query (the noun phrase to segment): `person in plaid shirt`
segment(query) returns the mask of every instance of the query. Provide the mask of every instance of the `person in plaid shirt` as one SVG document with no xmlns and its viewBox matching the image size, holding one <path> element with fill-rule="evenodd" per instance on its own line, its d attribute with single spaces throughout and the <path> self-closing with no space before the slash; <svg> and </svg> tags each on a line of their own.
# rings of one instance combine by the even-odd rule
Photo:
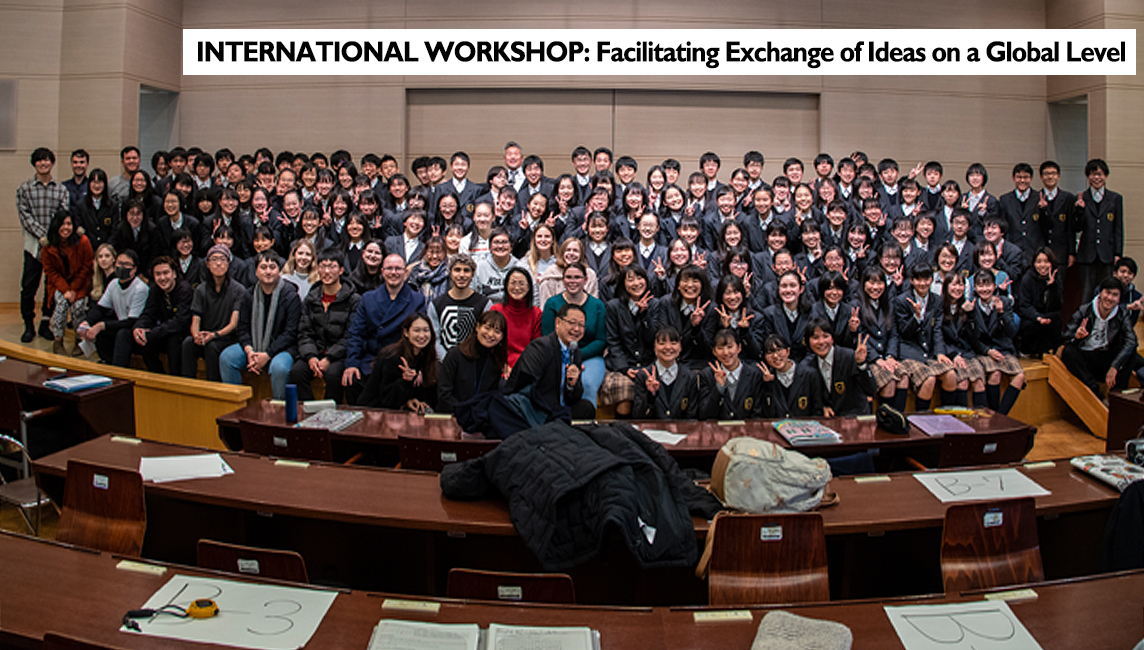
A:
<svg viewBox="0 0 1144 650">
<path fill-rule="evenodd" d="M 35 297 L 40 285 L 43 269 L 39 256 L 41 241 L 46 235 L 50 223 L 57 210 L 67 210 L 69 205 L 69 193 L 62 183 L 52 178 L 55 156 L 51 149 L 40 147 L 31 154 L 31 163 L 35 169 L 35 177 L 22 183 L 17 190 L 17 211 L 24 233 L 24 263 L 21 281 L 21 312 L 25 325 L 25 331 L 21 338 L 22 343 L 30 343 L 35 337 Z M 45 291 L 42 308 L 42 319 L 39 326 L 39 335 L 48 340 L 53 340 L 48 319 L 51 313 L 51 291 Z"/>
</svg>

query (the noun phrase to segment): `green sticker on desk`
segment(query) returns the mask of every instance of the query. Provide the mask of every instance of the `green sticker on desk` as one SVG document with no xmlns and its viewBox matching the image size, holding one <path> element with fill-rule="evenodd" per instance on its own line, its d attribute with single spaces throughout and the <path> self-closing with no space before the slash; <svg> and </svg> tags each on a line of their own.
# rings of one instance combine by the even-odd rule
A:
<svg viewBox="0 0 1144 650">
<path fill-rule="evenodd" d="M 441 603 L 388 598 L 383 601 L 382 610 L 428 613 L 439 613 Z"/>
</svg>

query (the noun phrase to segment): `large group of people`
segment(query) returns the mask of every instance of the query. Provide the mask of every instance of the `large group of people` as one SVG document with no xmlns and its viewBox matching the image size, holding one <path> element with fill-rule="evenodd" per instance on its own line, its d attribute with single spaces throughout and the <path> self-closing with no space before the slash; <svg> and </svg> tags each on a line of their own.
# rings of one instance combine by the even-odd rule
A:
<svg viewBox="0 0 1144 650">
<path fill-rule="evenodd" d="M 838 160 L 821 153 L 810 164 L 787 158 L 778 177 L 763 179 L 764 155 L 753 150 L 721 181 L 722 158 L 708 151 L 685 178 L 682 163 L 670 158 L 642 173 L 632 157 L 578 146 L 571 154 L 571 171 L 551 179 L 542 160 L 511 141 L 482 181 L 469 179 L 469 155 L 417 158 L 407 178 L 392 156 L 257 151 L 251 155 L 178 148 L 153 154 L 149 174 L 136 147 L 124 147 L 117 175 L 89 167 L 85 150 L 72 152 L 70 179 L 53 178 L 54 153 L 41 147 L 30 156 L 36 175 L 17 190 L 18 213 L 25 233 L 21 299 L 25 343 L 41 335 L 62 355 L 68 326 L 75 328 L 76 356 L 90 343 L 103 362 L 126 366 L 139 353 L 148 370 L 195 378 L 203 358 L 207 379 L 239 384 L 245 374 L 268 374 L 275 398 L 295 383 L 302 399 L 313 397 L 312 380 L 323 379 L 326 397 L 353 404 L 448 413 L 493 391 L 524 393 L 546 413 L 591 418 L 599 405 L 612 405 L 620 418 L 737 418 L 866 414 L 874 397 L 903 410 L 912 388 L 917 410 L 927 410 L 940 390 L 940 404 L 985 406 L 1007 414 L 1026 380 L 1018 356 L 1041 356 L 1063 346 L 1062 361 L 1089 387 L 1122 385 L 1144 368 L 1132 329 L 1142 300 L 1133 285 L 1137 264 L 1123 256 L 1122 197 L 1105 187 L 1109 167 L 1097 158 L 1086 164 L 1087 189 L 1075 195 L 1058 186 L 1061 166 L 1049 160 L 1038 166 L 1041 189 L 1033 189 L 1034 167 L 1024 162 L 1012 167 L 1012 190 L 995 197 L 984 165 L 969 165 L 962 184 L 934 160 L 903 172 L 892 158 L 873 163 L 860 151 Z M 1063 283 L 1075 264 L 1082 306 L 1062 323 Z M 37 330 L 36 295 L 42 278 L 45 288 Z"/>
</svg>

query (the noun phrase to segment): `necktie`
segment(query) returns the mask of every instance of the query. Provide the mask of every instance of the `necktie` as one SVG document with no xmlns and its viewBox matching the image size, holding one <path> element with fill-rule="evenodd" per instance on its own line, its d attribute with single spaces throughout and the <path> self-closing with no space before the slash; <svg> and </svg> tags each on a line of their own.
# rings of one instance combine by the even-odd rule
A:
<svg viewBox="0 0 1144 650">
<path fill-rule="evenodd" d="M 561 406 L 565 406 L 563 393 L 566 383 L 566 370 L 571 360 L 570 354 L 570 350 L 562 347 L 561 352 L 562 359 L 561 372 L 561 381 L 559 389 L 560 401 Z"/>
</svg>

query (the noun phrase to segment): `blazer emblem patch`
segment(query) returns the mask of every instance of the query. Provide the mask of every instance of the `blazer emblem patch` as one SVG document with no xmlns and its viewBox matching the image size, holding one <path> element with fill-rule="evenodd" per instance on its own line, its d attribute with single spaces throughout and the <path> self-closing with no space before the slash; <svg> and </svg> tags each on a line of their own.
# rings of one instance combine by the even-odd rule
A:
<svg viewBox="0 0 1144 650">
<path fill-rule="evenodd" d="M 846 389 L 844 382 L 839 381 L 834 384 L 834 388 L 836 393 L 840 395 L 844 393 Z"/>
<path fill-rule="evenodd" d="M 805 396 L 803 396 L 798 398 L 798 404 L 799 408 L 806 409 L 808 402 L 808 398 Z"/>
<path fill-rule="evenodd" d="M 745 409 L 749 410 L 752 408 L 753 404 L 753 398 L 751 397 L 747 397 L 744 403 Z"/>
</svg>

